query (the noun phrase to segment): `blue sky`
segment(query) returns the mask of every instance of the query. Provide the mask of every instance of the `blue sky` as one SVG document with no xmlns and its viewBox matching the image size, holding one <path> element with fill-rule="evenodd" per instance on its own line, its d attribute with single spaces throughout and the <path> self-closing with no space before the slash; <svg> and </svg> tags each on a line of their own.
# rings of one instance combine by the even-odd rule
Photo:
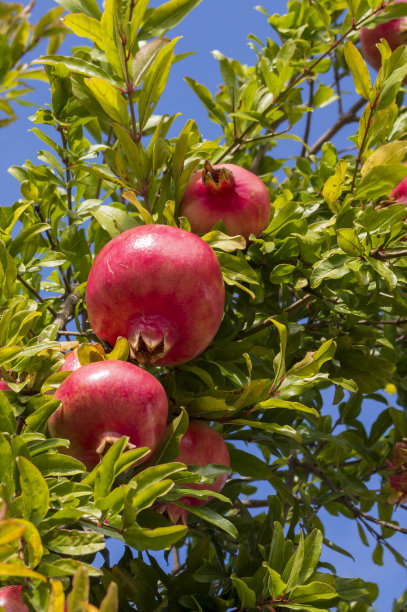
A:
<svg viewBox="0 0 407 612">
<path fill-rule="evenodd" d="M 276 38 L 265 17 L 253 8 L 259 3 L 248 0 L 205 0 L 173 31 L 172 36 L 183 36 L 177 47 L 177 53 L 196 50 L 196 54 L 174 65 L 161 107 L 166 113 L 182 112 L 182 116 L 175 125 L 179 131 L 187 119 L 194 118 L 206 138 L 211 139 L 220 135 L 219 128 L 208 119 L 206 111 L 194 94 L 183 80 L 183 76 L 190 76 L 204 84 L 213 92 L 221 81 L 218 64 L 211 54 L 212 50 L 217 49 L 227 56 L 235 58 L 244 63 L 254 63 L 256 54 L 247 46 L 247 35 L 254 32 L 262 41 L 268 37 Z M 322 511 L 320 515 L 326 526 L 326 536 L 353 553 L 356 563 L 326 548 L 322 559 L 335 565 L 339 574 L 345 576 L 357 576 L 379 583 L 380 595 L 375 607 L 379 612 L 389 610 L 394 597 L 398 597 L 407 585 L 405 570 L 398 566 L 391 555 L 385 550 L 383 567 L 375 566 L 371 560 L 374 544 L 368 549 L 360 542 L 355 521 L 332 517 Z M 32 108 L 18 107 L 19 121 L 0 131 L 1 180 L 0 205 L 8 205 L 20 197 L 18 182 L 5 171 L 12 164 L 22 165 L 27 158 L 35 160 L 40 141 L 29 131 L 32 126 L 28 119 L 33 112 Z M 333 112 L 329 106 L 325 111 L 321 111 L 311 133 L 311 143 L 329 127 Z M 382 406 L 372 401 L 366 401 L 363 407 L 362 418 L 368 427 Z M 41 106 L 50 102 L 49 89 L 46 84 L 38 84 L 36 94 L 29 98 Z M 264 0 L 263 5 L 270 12 L 285 12 L 286 2 L 282 0 Z M 292 141 L 282 141 L 283 156 L 298 155 L 301 145 Z M 38 0 L 34 13 L 34 20 L 56 4 L 52 0 Z M 335 139 L 341 149 L 349 145 L 346 136 L 354 132 L 356 128 L 352 124 L 345 133 Z M 392 545 L 402 551 L 406 544 L 406 536 L 396 535 L 389 540 Z M 331 407 L 332 394 L 326 393 L 324 411 L 334 413 L 336 409 Z M 355 101 L 353 85 L 349 82 L 346 87 L 349 92 L 346 108 Z M 401 508 L 395 515 L 402 525 L 407 516 Z M 64 44 L 64 51 L 68 53 L 72 40 Z M 268 493 L 269 489 L 259 491 L 259 498 Z M 113 553 L 112 558 L 117 558 L 118 547 Z M 161 2 L 153 1 L 151 5 L 158 6 Z"/>
</svg>

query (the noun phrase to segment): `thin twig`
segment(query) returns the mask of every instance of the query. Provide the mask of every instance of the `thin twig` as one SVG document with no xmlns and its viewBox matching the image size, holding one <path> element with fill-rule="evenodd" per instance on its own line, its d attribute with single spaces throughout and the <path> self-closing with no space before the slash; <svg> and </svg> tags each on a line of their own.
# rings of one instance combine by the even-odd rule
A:
<svg viewBox="0 0 407 612">
<path fill-rule="evenodd" d="M 50 306 L 49 306 L 36 290 L 26 281 L 24 279 L 20 274 L 17 274 L 17 278 L 21 283 L 39 302 L 43 303 L 51 314 L 55 317 L 57 316 L 57 312 Z"/>
<path fill-rule="evenodd" d="M 407 256 L 407 249 L 391 252 L 371 251 L 370 256 L 381 261 L 398 258 L 402 257 Z"/>
<path fill-rule="evenodd" d="M 301 153 L 301 157 L 305 156 L 307 150 L 308 142 L 310 134 L 311 124 L 313 110 L 312 106 L 314 89 L 314 80 L 309 78 L 309 93 L 308 108 L 310 109 L 307 115 L 306 124 L 303 139 L 304 143 L 302 147 Z"/>
</svg>

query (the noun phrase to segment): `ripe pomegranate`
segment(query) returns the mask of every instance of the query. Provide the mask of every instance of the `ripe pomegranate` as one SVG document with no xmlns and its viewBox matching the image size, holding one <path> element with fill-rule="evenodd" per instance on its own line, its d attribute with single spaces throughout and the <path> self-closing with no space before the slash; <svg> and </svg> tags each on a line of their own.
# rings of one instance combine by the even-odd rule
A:
<svg viewBox="0 0 407 612">
<path fill-rule="evenodd" d="M 93 468 L 112 443 L 122 436 L 129 436 L 130 440 L 129 448 L 146 446 L 154 451 L 165 428 L 168 412 L 168 402 L 163 387 L 151 374 L 130 363 L 114 360 L 89 363 L 72 372 L 59 387 L 54 397 L 63 403 L 47 422 L 51 436 L 70 439 L 70 448 L 64 451 L 80 460 L 89 468 Z"/>
<path fill-rule="evenodd" d="M 260 235 L 267 225 L 270 215 L 270 201 L 267 187 L 255 174 L 239 166 L 232 164 L 217 165 L 212 166 L 207 160 L 202 170 L 193 174 L 186 187 L 178 215 L 187 217 L 191 225 L 192 231 L 196 233 L 207 233 L 217 221 L 222 219 L 229 235 L 243 235 L 247 240 L 250 234 Z"/>
<path fill-rule="evenodd" d="M 78 350 L 73 350 L 66 354 L 64 358 L 65 360 L 59 371 L 74 371 L 80 368 L 82 366 L 81 365 L 78 358 L 77 351 Z"/>
<path fill-rule="evenodd" d="M 89 275 L 86 292 L 86 299 L 90 323 L 98 336 L 113 345 L 119 335 L 129 339 L 130 357 L 142 363 L 155 363 L 159 365 L 176 365 L 190 360 L 202 352 L 212 340 L 221 322 L 224 304 L 224 287 L 220 265 L 214 252 L 208 244 L 193 234 L 175 227 L 160 225 L 145 225 L 128 230 L 116 237 L 103 248 L 96 258 Z"/>
<path fill-rule="evenodd" d="M 187 429 L 180 442 L 179 454 L 175 461 L 179 461 L 189 465 L 205 466 L 209 464 L 230 465 L 230 458 L 228 450 L 223 438 L 217 431 L 203 422 L 191 420 Z M 201 490 L 209 490 L 217 492 L 221 491 L 227 479 L 227 474 L 220 474 L 213 483 L 202 484 L 194 483 L 187 484 L 189 488 Z M 169 504 L 160 510 L 166 510 L 172 521 L 176 522 L 181 518 L 186 523 L 187 511 L 178 507 L 174 504 Z M 185 496 L 179 500 L 182 504 L 193 506 L 203 505 L 207 504 L 209 500 L 200 499 L 189 496 Z"/>
<path fill-rule="evenodd" d="M 9 385 L 5 382 L 1 380 L 0 381 L 0 391 L 10 390 L 10 389 Z"/>
<path fill-rule="evenodd" d="M 407 205 L 407 177 L 406 177 L 391 191 L 389 195 L 389 199 L 394 199 L 396 203 L 401 203 Z"/>
<path fill-rule="evenodd" d="M 372 29 L 362 28 L 360 36 L 362 54 L 366 60 L 374 69 L 379 70 L 381 66 L 381 54 L 376 46 L 382 38 L 386 39 L 392 51 L 407 42 L 407 37 L 406 33 L 407 27 L 407 17 L 397 18 L 380 24 Z M 391 4 L 395 4 L 407 2 L 407 0 L 396 0 Z"/>
<path fill-rule="evenodd" d="M 23 603 L 21 598 L 22 586 L 18 585 L 13 585 L 0 588 L 0 605 L 4 608 L 5 612 L 29 612 L 29 608 Z"/>
</svg>

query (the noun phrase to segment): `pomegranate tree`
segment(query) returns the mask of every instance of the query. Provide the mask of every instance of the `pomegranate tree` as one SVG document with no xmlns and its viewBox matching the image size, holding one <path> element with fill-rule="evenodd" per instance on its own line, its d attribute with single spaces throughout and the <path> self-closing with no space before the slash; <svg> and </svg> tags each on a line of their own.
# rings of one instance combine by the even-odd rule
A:
<svg viewBox="0 0 407 612">
<path fill-rule="evenodd" d="M 29 612 L 28 605 L 24 604 L 21 598 L 22 586 L 18 585 L 13 585 L 0 588 L 0 605 L 4 608 L 5 612 Z"/>
<path fill-rule="evenodd" d="M 243 235 L 247 240 L 250 234 L 259 236 L 266 226 L 270 216 L 270 201 L 267 187 L 256 175 L 242 167 L 232 164 L 216 165 L 212 166 L 207 160 L 202 170 L 195 173 L 189 181 L 184 193 L 180 208 L 179 215 L 187 217 L 191 225 L 192 231 L 196 233 L 206 233 L 221 219 L 230 235 Z"/>
<path fill-rule="evenodd" d="M 368 63 L 378 71 L 381 66 L 381 55 L 376 45 L 383 37 L 387 41 L 392 51 L 407 42 L 407 37 L 406 33 L 407 27 L 407 17 L 400 17 L 402 18 L 392 19 L 386 22 L 382 23 L 371 29 L 367 28 L 362 28 L 360 36 L 362 54 Z M 403 3 L 407 2 L 407 0 L 394 0 L 393 4 Z"/>
<path fill-rule="evenodd" d="M 205 466 L 209 464 L 216 464 L 230 466 L 230 458 L 228 450 L 223 438 L 216 430 L 203 422 L 191 420 L 187 429 L 180 442 L 179 454 L 175 461 L 179 461 L 188 465 Z M 227 479 L 227 473 L 218 476 L 213 483 L 189 483 L 187 486 L 192 489 L 203 490 L 208 490 L 216 492 L 221 491 Z M 174 504 L 168 504 L 166 508 L 160 508 L 166 510 L 173 522 L 179 521 L 180 516 L 185 522 L 187 511 L 178 507 Z M 207 504 L 210 499 L 205 500 L 189 496 L 184 496 L 179 501 L 184 504 L 192 506 L 203 505 Z"/>
<path fill-rule="evenodd" d="M 206 242 L 193 234 L 175 227 L 160 225 L 144 225 L 124 232 L 105 245 L 96 258 L 89 275 L 86 292 L 86 299 L 90 323 L 98 337 L 113 345 L 119 336 L 128 337 L 131 357 L 142 363 L 155 363 L 159 365 L 176 365 L 190 360 L 202 352 L 212 340 L 222 320 L 225 294 L 221 269 L 214 252 Z"/>
<path fill-rule="evenodd" d="M 81 461 L 89 468 L 94 467 L 110 445 L 122 436 L 129 436 L 131 447 L 148 447 L 154 451 L 165 429 L 168 412 L 168 405 L 166 395 L 162 386 L 152 375 L 133 364 L 121 361 L 111 360 L 86 364 L 70 374 L 60 386 L 54 397 L 63 403 L 47 422 L 51 436 L 67 438 L 70 442 L 70 447 L 66 452 Z"/>
</svg>

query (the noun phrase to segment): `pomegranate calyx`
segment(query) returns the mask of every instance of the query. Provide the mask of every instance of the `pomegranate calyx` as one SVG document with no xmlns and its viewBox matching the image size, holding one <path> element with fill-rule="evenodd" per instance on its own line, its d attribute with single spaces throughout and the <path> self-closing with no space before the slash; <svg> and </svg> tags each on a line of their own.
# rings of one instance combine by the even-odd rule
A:
<svg viewBox="0 0 407 612">
<path fill-rule="evenodd" d="M 148 363 L 152 364 L 166 356 L 171 348 L 166 341 L 164 335 L 161 339 L 154 338 L 150 338 L 144 334 L 138 332 L 129 337 L 129 341 L 130 357 L 142 364 Z"/>
<path fill-rule="evenodd" d="M 116 441 L 123 437 L 122 435 L 114 433 L 106 433 L 102 438 L 97 448 L 96 447 L 96 452 L 99 456 L 101 461 L 107 452 Z M 131 450 L 136 448 L 136 446 L 128 441 L 126 446 L 124 450 L 125 451 Z"/>
<path fill-rule="evenodd" d="M 202 181 L 205 187 L 210 191 L 218 193 L 226 189 L 228 190 L 234 186 L 235 182 L 233 172 L 224 167 L 218 168 L 213 167 L 207 159 L 204 164 L 204 168 L 202 170 Z"/>
</svg>

